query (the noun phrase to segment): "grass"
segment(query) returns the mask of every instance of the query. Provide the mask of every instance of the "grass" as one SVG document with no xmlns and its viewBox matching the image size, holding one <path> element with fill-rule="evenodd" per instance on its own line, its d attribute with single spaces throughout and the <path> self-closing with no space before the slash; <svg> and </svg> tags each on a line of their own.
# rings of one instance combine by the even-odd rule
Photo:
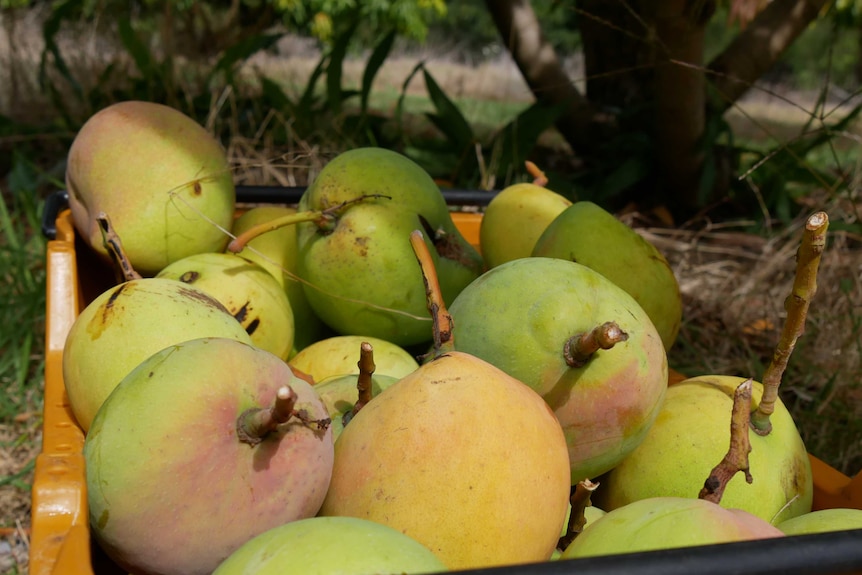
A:
<svg viewBox="0 0 862 575">
<path fill-rule="evenodd" d="M 46 247 L 40 232 L 41 207 L 33 190 L 14 185 L 10 186 L 11 200 L 8 205 L 5 196 L 0 204 L 0 221 L 4 237 L 3 254 L 0 258 L 0 274 L 3 278 L 4 293 L 9 295 L 0 304 L 5 326 L 33 325 L 35 331 L 4 330 L 0 338 L 0 348 L 5 350 L 0 361 L 0 379 L 6 392 L 0 406 L 0 417 L 5 420 L 19 413 L 24 404 L 22 400 L 35 386 L 41 366 L 38 351 L 40 342 L 38 333 L 44 331 L 45 271 L 41 255 Z"/>
<path fill-rule="evenodd" d="M 35 457 L 39 449 L 43 383 L 46 283 L 44 255 L 46 244 L 40 228 L 42 205 L 38 192 L 43 183 L 39 170 L 17 154 L 13 169 L 7 179 L 6 189 L 0 198 L 0 279 L 4 296 L 0 301 L 0 321 L 4 327 L 0 332 L 0 444 L 3 456 L 0 460 L 0 509 L 4 510 L 0 520 L 0 529 L 15 543 L 21 521 L 25 523 L 30 510 L 20 495 L 29 492 Z M 26 558 L 20 556 L 20 546 L 14 546 L 6 566 L 0 560 L 0 572 L 11 569 L 12 574 Z"/>
</svg>

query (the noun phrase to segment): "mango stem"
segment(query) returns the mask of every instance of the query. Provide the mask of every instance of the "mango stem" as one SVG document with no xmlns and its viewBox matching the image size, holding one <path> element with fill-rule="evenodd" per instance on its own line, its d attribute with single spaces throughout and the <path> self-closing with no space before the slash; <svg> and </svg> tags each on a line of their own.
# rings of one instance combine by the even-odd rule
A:
<svg viewBox="0 0 862 575">
<path fill-rule="evenodd" d="M 604 323 L 589 331 L 571 337 L 564 343 L 563 354 L 567 365 L 573 368 L 583 367 L 599 349 L 609 350 L 618 343 L 628 340 L 628 334 L 621 329 L 615 321 Z"/>
<path fill-rule="evenodd" d="M 359 371 L 357 382 L 358 399 L 351 411 L 347 412 L 343 417 L 343 422 L 345 426 L 372 398 L 372 377 L 376 367 L 373 356 L 373 346 L 367 342 L 362 342 L 360 346 L 360 358 L 357 364 Z"/>
<path fill-rule="evenodd" d="M 314 222 L 323 229 L 331 228 L 339 211 L 352 204 L 375 198 L 392 198 L 382 194 L 364 194 L 356 198 L 348 200 L 322 210 L 309 210 L 288 214 L 272 220 L 258 224 L 246 230 L 241 234 L 233 239 L 227 246 L 227 250 L 232 253 L 239 253 L 252 240 L 268 232 L 290 225 L 306 222 Z"/>
<path fill-rule="evenodd" d="M 541 187 L 545 187 L 548 183 L 548 179 L 545 173 L 534 163 L 528 160 L 525 163 L 525 167 L 527 171 L 533 178 L 533 184 Z"/>
<path fill-rule="evenodd" d="M 760 403 L 751 417 L 751 426 L 758 435 L 768 435 L 772 429 L 770 418 L 777 400 L 782 377 L 799 336 L 803 333 L 810 302 L 816 292 L 817 273 L 826 242 L 826 234 L 829 222 L 827 214 L 823 211 L 812 214 L 806 221 L 800 245 L 797 252 L 797 263 L 792 290 L 784 303 L 787 314 L 780 338 L 770 363 L 764 373 L 762 381 L 764 390 Z"/>
<path fill-rule="evenodd" d="M 114 271 L 119 282 L 129 281 L 135 279 L 141 279 L 142 277 L 134 268 L 123 246 L 120 238 L 113 226 L 108 215 L 104 212 L 99 212 L 96 218 L 102 236 L 103 244 L 109 255 L 113 263 Z"/>
<path fill-rule="evenodd" d="M 432 319 L 433 348 L 431 354 L 434 358 L 450 351 L 454 351 L 453 326 L 453 320 L 446 307 L 443 299 L 438 277 L 431 253 L 424 239 L 423 233 L 419 230 L 414 230 L 410 235 L 410 242 L 419 264 L 426 292 L 427 307 Z"/>
<path fill-rule="evenodd" d="M 243 250 L 250 241 L 264 234 L 286 226 L 304 222 L 310 222 L 322 221 L 331 216 L 327 216 L 324 211 L 318 210 L 305 211 L 289 214 L 252 226 L 236 237 L 228 244 L 227 251 L 233 253 L 238 253 Z"/>
<path fill-rule="evenodd" d="M 591 505 L 591 493 L 596 490 L 600 484 L 592 482 L 588 479 L 584 479 L 577 484 L 570 498 L 571 508 L 565 536 L 560 537 L 557 547 L 561 552 L 565 550 L 583 530 L 587 522 L 585 515 L 585 509 Z"/>
<path fill-rule="evenodd" d="M 310 418 L 305 410 L 294 410 L 298 397 L 295 391 L 287 384 L 278 389 L 273 405 L 268 408 L 251 408 L 243 412 L 237 420 L 236 432 L 240 442 L 253 446 L 261 443 L 266 436 L 277 430 L 278 426 L 287 422 L 294 417 L 306 424 L 315 424 L 319 430 L 324 430 L 330 425 L 330 419 L 326 418 L 317 420 Z"/>
<path fill-rule="evenodd" d="M 734 475 L 740 471 L 744 472 L 747 483 L 752 483 L 753 479 L 749 470 L 749 454 L 752 450 L 749 434 L 749 426 L 751 413 L 752 379 L 749 378 L 736 387 L 734 394 L 730 428 L 730 446 L 722 460 L 713 468 L 697 498 L 706 500 L 719 504 L 727 484 Z"/>
</svg>

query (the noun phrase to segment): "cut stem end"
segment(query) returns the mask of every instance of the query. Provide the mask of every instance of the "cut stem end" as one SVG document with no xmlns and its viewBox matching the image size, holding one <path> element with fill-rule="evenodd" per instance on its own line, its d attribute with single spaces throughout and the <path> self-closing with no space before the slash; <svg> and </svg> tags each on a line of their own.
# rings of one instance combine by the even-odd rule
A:
<svg viewBox="0 0 862 575">
<path fill-rule="evenodd" d="M 251 408 L 242 413 L 237 420 L 236 430 L 240 442 L 253 446 L 259 444 L 270 434 L 277 430 L 278 426 L 287 422 L 293 418 L 299 419 L 303 424 L 316 426 L 318 430 L 326 430 L 330 423 L 330 419 L 313 419 L 303 410 L 294 409 L 298 397 L 293 389 L 286 385 L 278 389 L 273 405 L 268 408 Z"/>
<path fill-rule="evenodd" d="M 591 493 L 596 490 L 600 484 L 592 482 L 587 478 L 577 484 L 570 498 L 571 508 L 565 536 L 560 537 L 557 547 L 561 552 L 565 550 L 583 530 L 586 525 L 585 509 L 591 505 Z"/>
<path fill-rule="evenodd" d="M 567 365 L 573 368 L 583 367 L 593 356 L 599 350 L 609 350 L 618 343 L 627 341 L 629 335 L 622 330 L 616 322 L 611 321 L 604 323 L 589 331 L 571 337 L 564 344 L 563 354 Z"/>
</svg>

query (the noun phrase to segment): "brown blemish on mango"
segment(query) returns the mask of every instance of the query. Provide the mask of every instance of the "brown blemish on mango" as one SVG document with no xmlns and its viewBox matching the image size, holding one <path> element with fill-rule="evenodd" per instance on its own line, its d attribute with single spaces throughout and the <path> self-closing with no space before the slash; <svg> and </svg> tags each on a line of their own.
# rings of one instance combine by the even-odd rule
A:
<svg viewBox="0 0 862 575">
<path fill-rule="evenodd" d="M 97 521 L 97 525 L 100 530 L 104 530 L 104 529 L 108 522 L 109 518 L 109 510 L 104 510 L 100 515 Z"/>
<path fill-rule="evenodd" d="M 194 283 L 201 276 L 198 272 L 192 270 L 185 272 L 179 277 L 179 281 L 189 284 Z"/>
<path fill-rule="evenodd" d="M 368 253 L 368 246 L 369 238 L 362 236 L 355 238 L 354 242 L 357 248 L 358 252 L 361 257 L 366 257 Z"/>
<path fill-rule="evenodd" d="M 210 306 L 225 312 L 226 313 L 230 313 L 218 300 L 198 290 L 182 288 L 178 290 L 178 294 L 182 297 L 186 297 L 190 299 L 197 300 Z"/>
<path fill-rule="evenodd" d="M 101 309 L 101 313 L 94 315 L 87 327 L 87 330 L 92 340 L 98 339 L 112 319 L 115 306 L 118 299 L 124 292 L 133 287 L 127 282 L 116 287 L 107 300 Z"/>
<path fill-rule="evenodd" d="M 251 336 L 256 330 L 259 326 L 260 322 L 260 318 L 256 318 L 250 322 L 248 326 L 245 327 L 247 333 Z"/>
</svg>

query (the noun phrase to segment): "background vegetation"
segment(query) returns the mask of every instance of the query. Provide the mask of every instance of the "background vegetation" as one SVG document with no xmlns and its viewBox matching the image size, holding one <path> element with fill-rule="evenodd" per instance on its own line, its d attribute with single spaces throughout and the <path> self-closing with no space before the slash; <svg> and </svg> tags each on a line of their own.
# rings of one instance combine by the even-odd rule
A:
<svg viewBox="0 0 862 575">
<path fill-rule="evenodd" d="M 221 139 L 236 169 L 237 183 L 301 185 L 331 156 L 354 146 L 375 145 L 396 149 L 419 161 L 443 186 L 495 189 L 526 178 L 522 162 L 532 158 L 551 176 L 550 187 L 575 199 L 592 199 L 614 210 L 658 244 L 680 273 L 686 299 L 686 323 L 669 359 L 684 373 L 761 373 L 771 356 L 800 216 L 825 208 L 831 215 L 830 256 L 806 334 L 797 349 L 782 392 L 813 452 L 849 475 L 862 468 L 862 336 L 862 271 L 859 185 L 860 35 L 858 10 L 854 2 L 830 4 L 738 106 L 707 126 L 704 148 L 719 151 L 704 171 L 708 179 L 721 162 L 735 175 L 719 200 L 702 197 L 691 219 L 671 219 L 650 186 L 649 141 L 642 132 L 627 132 L 602 146 L 604 163 L 584 160 L 554 128 L 562 109 L 538 103 L 509 58 L 485 3 L 474 0 L 446 3 L 439 0 L 235 0 L 231 2 L 80 0 L 0 0 L 0 282 L 0 443 L 0 544 L 0 571 L 16 572 L 27 560 L 13 552 L 26 537 L 29 481 L 39 445 L 45 316 L 45 239 L 40 230 L 44 198 L 64 185 L 65 153 L 79 127 L 96 111 L 118 100 L 139 99 L 168 103 L 195 118 Z M 575 86 L 586 84 L 578 19 L 586 17 L 576 2 L 535 2 L 534 9 Z M 729 5 L 720 3 L 705 32 L 705 60 L 717 55 L 740 33 L 739 21 L 729 22 Z"/>
</svg>

